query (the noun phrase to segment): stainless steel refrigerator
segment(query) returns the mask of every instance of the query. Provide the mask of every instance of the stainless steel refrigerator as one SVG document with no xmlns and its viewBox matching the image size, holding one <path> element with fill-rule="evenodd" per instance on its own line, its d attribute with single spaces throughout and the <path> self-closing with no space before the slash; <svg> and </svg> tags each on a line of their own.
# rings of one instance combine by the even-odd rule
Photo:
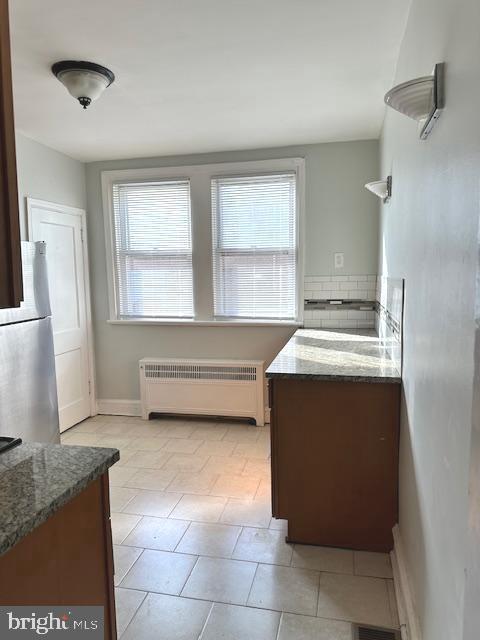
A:
<svg viewBox="0 0 480 640">
<path fill-rule="evenodd" d="M 50 303 L 49 299 L 46 258 L 46 245 L 42 242 L 22 242 L 22 254 L 24 289 L 24 301 L 18 309 L 0 309 L 0 436 L 20 437 L 25 442 L 56 443 L 60 442 L 54 351 Z"/>
</svg>

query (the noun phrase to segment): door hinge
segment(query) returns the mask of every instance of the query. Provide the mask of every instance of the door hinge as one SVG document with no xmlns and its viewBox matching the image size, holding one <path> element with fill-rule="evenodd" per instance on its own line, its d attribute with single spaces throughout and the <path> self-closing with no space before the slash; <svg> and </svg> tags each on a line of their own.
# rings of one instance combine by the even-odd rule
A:
<svg viewBox="0 0 480 640">
<path fill-rule="evenodd" d="M 84 240 L 84 231 L 83 226 L 80 230 L 81 241 L 83 244 Z"/>
<path fill-rule="evenodd" d="M 91 380 L 88 380 L 88 392 L 90 396 L 91 394 Z"/>
</svg>

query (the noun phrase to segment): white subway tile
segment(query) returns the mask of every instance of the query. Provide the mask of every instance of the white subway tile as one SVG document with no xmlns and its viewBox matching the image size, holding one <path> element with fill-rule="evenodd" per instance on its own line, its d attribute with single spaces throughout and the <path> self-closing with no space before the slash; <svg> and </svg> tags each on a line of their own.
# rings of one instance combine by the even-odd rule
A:
<svg viewBox="0 0 480 640">
<path fill-rule="evenodd" d="M 337 321 L 339 322 L 341 328 L 357 328 L 357 321 L 355 320 L 350 320 L 346 319 L 348 320 L 341 320 Z"/>
<path fill-rule="evenodd" d="M 377 280 L 377 276 L 375 275 L 368 275 L 368 281 L 375 281 Z"/>
<path fill-rule="evenodd" d="M 349 278 L 349 276 L 343 275 L 341 276 L 332 276 L 332 281 L 335 282 L 347 282 Z"/>
<path fill-rule="evenodd" d="M 326 320 L 322 321 L 322 328 L 338 328 L 340 327 L 339 322 L 341 321 L 337 320 Z"/>
</svg>

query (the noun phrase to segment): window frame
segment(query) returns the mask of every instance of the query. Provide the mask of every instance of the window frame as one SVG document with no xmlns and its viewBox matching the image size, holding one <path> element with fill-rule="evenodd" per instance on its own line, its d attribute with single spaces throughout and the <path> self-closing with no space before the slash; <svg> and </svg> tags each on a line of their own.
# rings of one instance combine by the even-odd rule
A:
<svg viewBox="0 0 480 640">
<path fill-rule="evenodd" d="M 303 157 L 287 158 L 179 166 L 154 167 L 103 171 L 101 176 L 107 271 L 109 317 L 107 321 L 111 324 L 154 325 L 237 326 L 300 326 L 303 322 L 304 276 L 305 162 Z M 296 319 L 292 320 L 223 318 L 217 321 L 214 315 L 213 288 L 213 261 L 211 179 L 219 177 L 246 175 L 272 174 L 293 171 L 296 175 L 296 226 L 297 258 L 296 281 Z M 119 317 L 117 310 L 116 275 L 114 260 L 114 235 L 113 184 L 120 182 L 150 182 L 170 179 L 190 181 L 191 230 L 193 259 L 193 276 L 194 318 L 144 318 L 126 319 Z"/>
</svg>

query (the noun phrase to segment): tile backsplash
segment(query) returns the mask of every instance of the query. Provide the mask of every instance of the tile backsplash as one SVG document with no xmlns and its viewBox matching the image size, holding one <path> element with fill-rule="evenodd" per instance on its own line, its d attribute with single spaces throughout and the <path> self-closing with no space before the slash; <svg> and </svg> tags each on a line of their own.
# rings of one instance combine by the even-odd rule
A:
<svg viewBox="0 0 480 640">
<path fill-rule="evenodd" d="M 385 350 L 394 362 L 398 370 L 402 370 L 403 325 L 404 287 L 404 279 L 384 277 L 378 277 L 376 297 L 377 299 L 377 311 L 375 321 L 375 327 Z"/>
<path fill-rule="evenodd" d="M 377 275 L 365 275 L 315 276 L 306 276 L 304 284 L 304 297 L 305 301 L 304 320 L 304 326 L 308 328 L 373 328 L 375 324 L 375 315 L 374 304 L 376 297 Z M 345 305 L 322 305 L 322 308 L 313 308 L 311 301 L 328 301 L 344 301 Z M 362 301 L 357 304 L 353 301 Z"/>
</svg>

